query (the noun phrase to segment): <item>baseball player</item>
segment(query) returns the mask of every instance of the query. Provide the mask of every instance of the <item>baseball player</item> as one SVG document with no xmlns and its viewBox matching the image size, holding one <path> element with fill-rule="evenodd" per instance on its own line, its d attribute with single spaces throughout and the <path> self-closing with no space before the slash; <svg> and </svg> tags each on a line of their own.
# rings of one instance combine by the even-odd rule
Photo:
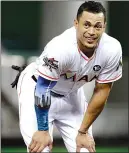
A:
<svg viewBox="0 0 129 153">
<path fill-rule="evenodd" d="M 122 77 L 122 50 L 119 41 L 105 33 L 106 19 L 106 13 L 104 8 L 99 2 L 91 1 L 82 3 L 78 10 L 76 19 L 74 21 L 74 26 L 54 38 L 45 46 L 44 50 L 39 58 L 25 68 L 13 67 L 14 69 L 19 70 L 19 73 L 12 85 L 12 87 L 17 86 L 17 90 L 19 103 L 19 108 L 20 130 L 27 148 L 28 152 L 50 152 L 52 148 L 53 136 L 52 137 L 53 128 L 53 124 L 55 124 L 63 139 L 68 152 L 95 152 L 95 144 L 92 133 L 92 124 L 102 111 L 104 107 L 114 82 Z M 94 91 L 91 99 L 88 105 L 82 87 L 86 83 L 91 81 L 96 80 Z"/>
</svg>

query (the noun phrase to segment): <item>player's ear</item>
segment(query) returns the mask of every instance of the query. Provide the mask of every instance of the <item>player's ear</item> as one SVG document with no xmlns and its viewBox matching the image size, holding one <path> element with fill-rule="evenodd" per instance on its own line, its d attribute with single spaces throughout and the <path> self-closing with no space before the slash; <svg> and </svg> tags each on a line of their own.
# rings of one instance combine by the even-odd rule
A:
<svg viewBox="0 0 129 153">
<path fill-rule="evenodd" d="M 77 30 L 78 24 L 78 20 L 76 19 L 74 19 L 74 25 Z"/>
</svg>

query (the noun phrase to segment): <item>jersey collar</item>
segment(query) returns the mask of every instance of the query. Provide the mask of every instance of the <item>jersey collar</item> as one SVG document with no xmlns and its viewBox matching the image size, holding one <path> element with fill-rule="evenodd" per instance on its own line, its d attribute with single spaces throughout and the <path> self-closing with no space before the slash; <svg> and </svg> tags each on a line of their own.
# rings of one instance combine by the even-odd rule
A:
<svg viewBox="0 0 129 153">
<path fill-rule="evenodd" d="M 93 59 L 96 53 L 96 48 L 93 55 L 91 56 L 93 57 L 88 58 L 79 48 L 78 46 L 78 51 L 83 58 L 88 62 Z"/>
</svg>

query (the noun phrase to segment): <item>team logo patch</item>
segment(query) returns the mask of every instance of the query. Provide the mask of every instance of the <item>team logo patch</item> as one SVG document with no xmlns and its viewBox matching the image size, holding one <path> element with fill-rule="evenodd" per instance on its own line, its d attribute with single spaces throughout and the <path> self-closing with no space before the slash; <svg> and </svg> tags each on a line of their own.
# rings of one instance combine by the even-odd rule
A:
<svg viewBox="0 0 129 153">
<path fill-rule="evenodd" d="M 101 68 L 101 66 L 99 65 L 95 65 L 93 68 L 94 71 L 99 71 Z"/>
<path fill-rule="evenodd" d="M 43 60 L 45 64 L 42 65 L 47 66 L 48 66 L 50 70 L 51 72 L 53 67 L 53 69 L 58 69 L 58 60 L 57 62 L 54 58 L 50 58 L 44 57 Z"/>
</svg>

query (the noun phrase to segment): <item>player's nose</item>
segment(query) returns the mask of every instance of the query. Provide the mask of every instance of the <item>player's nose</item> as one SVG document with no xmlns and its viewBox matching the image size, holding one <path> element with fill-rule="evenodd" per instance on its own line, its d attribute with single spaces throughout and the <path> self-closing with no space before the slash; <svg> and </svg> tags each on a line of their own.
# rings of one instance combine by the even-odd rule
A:
<svg viewBox="0 0 129 153">
<path fill-rule="evenodd" d="M 90 27 L 88 31 L 88 34 L 92 36 L 93 35 L 95 35 L 95 31 L 94 27 Z"/>
</svg>

